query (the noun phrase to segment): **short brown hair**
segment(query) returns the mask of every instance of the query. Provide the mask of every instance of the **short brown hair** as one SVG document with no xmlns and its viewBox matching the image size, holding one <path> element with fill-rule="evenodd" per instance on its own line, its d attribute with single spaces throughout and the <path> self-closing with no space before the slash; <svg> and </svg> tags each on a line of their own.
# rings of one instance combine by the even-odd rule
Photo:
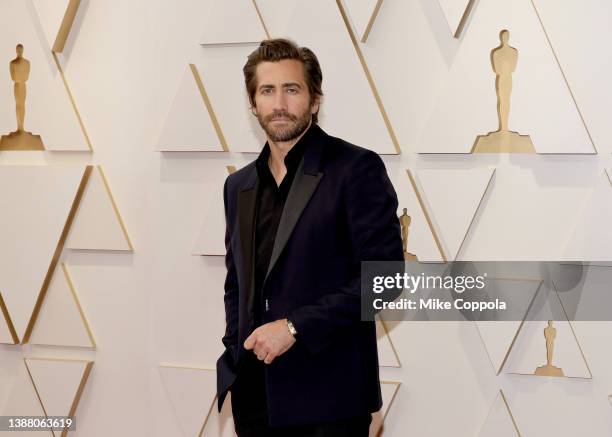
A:
<svg viewBox="0 0 612 437">
<path fill-rule="evenodd" d="M 310 103 L 312 104 L 314 98 L 322 96 L 322 72 L 316 55 L 307 47 L 299 47 L 293 42 L 287 39 L 279 38 L 263 40 L 260 44 L 248 57 L 247 61 L 243 68 L 245 83 L 250 103 L 254 108 L 255 104 L 254 98 L 257 86 L 256 79 L 256 68 L 259 63 L 264 62 L 277 62 L 281 60 L 290 59 L 297 60 L 302 62 L 306 81 L 310 94 Z M 317 124 L 318 118 L 318 111 L 312 115 L 312 121 Z"/>
</svg>

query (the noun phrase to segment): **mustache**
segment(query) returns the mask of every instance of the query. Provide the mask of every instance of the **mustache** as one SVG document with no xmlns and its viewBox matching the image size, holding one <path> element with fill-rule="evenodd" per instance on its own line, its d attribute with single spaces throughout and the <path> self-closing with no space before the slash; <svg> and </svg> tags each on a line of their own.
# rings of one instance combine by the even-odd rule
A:
<svg viewBox="0 0 612 437">
<path fill-rule="evenodd" d="M 272 121 L 272 120 L 284 118 L 292 121 L 296 121 L 297 117 L 285 111 L 278 111 L 272 113 L 265 117 L 265 121 L 268 122 Z"/>
</svg>

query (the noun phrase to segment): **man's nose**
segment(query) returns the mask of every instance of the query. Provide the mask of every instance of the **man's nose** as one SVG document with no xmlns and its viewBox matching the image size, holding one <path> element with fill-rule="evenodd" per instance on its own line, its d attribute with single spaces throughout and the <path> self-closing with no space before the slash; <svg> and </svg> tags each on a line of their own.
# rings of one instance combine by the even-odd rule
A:
<svg viewBox="0 0 612 437">
<path fill-rule="evenodd" d="M 285 93 L 281 90 L 282 91 L 275 94 L 274 106 L 274 110 L 278 111 L 281 110 L 286 110 L 287 108 L 287 102 Z"/>
</svg>

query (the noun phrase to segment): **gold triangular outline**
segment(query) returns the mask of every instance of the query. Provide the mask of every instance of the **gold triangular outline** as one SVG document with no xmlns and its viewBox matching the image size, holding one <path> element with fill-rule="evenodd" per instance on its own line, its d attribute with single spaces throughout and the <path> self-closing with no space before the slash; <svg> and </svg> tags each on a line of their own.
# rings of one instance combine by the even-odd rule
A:
<svg viewBox="0 0 612 437">
<path fill-rule="evenodd" d="M 1 292 L 0 293 L 0 311 L 3 315 L 4 320 L 7 328 L 11 336 L 14 345 L 19 344 L 19 338 L 16 331 L 6 305 L 3 299 Z M 0 343 L 1 345 L 5 343 Z"/>
<path fill-rule="evenodd" d="M 525 321 L 525 319 L 531 307 L 535 301 L 535 298 L 538 294 L 543 282 L 542 280 L 536 280 L 528 278 L 505 278 L 497 277 L 489 279 L 498 280 L 513 280 L 528 281 L 539 282 L 539 284 L 526 311 L 522 321 L 517 329 L 502 361 L 499 367 L 497 369 L 489 352 L 487 345 L 482 336 L 482 333 L 476 320 L 474 324 L 478 333 L 486 353 L 493 368 L 497 376 L 500 374 L 503 368 L 511 350 L 518 336 L 521 327 Z"/>
<path fill-rule="evenodd" d="M 433 225 L 431 218 L 427 209 L 425 205 L 421 194 L 416 183 L 416 181 L 410 169 L 406 169 L 407 174 L 415 195 L 416 196 L 422 212 L 425 218 L 429 228 L 430 232 L 433 237 L 443 262 L 449 262 L 444 251 L 441 244 L 440 239 Z"/>
<path fill-rule="evenodd" d="M 96 343 L 92 331 L 88 322 L 77 294 L 75 286 L 64 262 L 63 261 L 60 265 L 61 268 L 67 283 L 76 308 L 79 313 L 81 320 L 88 335 L 90 342 L 90 346 L 87 346 L 84 348 L 91 349 L 89 348 L 96 349 Z M 31 344 L 47 346 L 73 347 L 77 347 L 81 348 L 83 346 L 66 345 L 62 345 L 50 343 L 42 343 L 34 341 Z M 35 324 L 33 331 L 33 335 L 35 335 L 35 330 L 36 326 Z"/>
<path fill-rule="evenodd" d="M 390 331 L 385 320 L 383 318 L 380 312 L 377 316 L 383 328 L 386 338 L 390 345 L 396 361 L 397 365 L 392 366 L 388 366 L 380 365 L 380 367 L 395 368 L 401 368 L 402 366 L 398 353 L 392 339 L 390 335 Z"/>
<path fill-rule="evenodd" d="M 557 299 L 570 328 L 570 330 L 578 348 L 589 375 L 589 377 L 575 376 L 555 376 L 555 378 L 589 380 L 593 379 L 593 375 L 583 350 L 574 330 L 572 323 L 569 319 L 568 315 L 559 294 L 554 280 L 551 279 L 552 289 L 548 292 L 553 292 Z M 508 358 L 524 325 L 525 318 L 521 323 L 501 367 L 500 372 L 504 369 Z M 513 375 L 533 376 L 538 377 L 544 377 L 533 373 L 511 372 L 504 372 Z M 536 292 L 527 312 L 526 316 L 528 315 L 535 298 L 540 290 L 540 287 L 537 292 Z"/>
<path fill-rule="evenodd" d="M 402 382 L 400 381 L 381 380 L 379 383 L 389 385 L 395 385 L 395 389 L 389 401 L 389 404 L 381 418 L 381 426 L 377 433 L 376 432 L 376 437 L 382 437 L 384 430 L 384 425 L 387 417 L 393 405 L 393 403 L 397 395 Z"/>
<path fill-rule="evenodd" d="M 478 435 L 480 437 L 480 433 L 481 433 L 490 415 L 497 400 L 501 397 L 507 412 L 511 420 L 518 437 L 523 437 L 520 431 L 516 420 L 514 416 L 504 393 L 502 389 L 499 389 L 497 394 L 494 399 L 492 403 L 490 404 L 488 413 L 481 425 Z"/>
<path fill-rule="evenodd" d="M 97 165 L 97 167 L 101 176 L 107 193 L 112 205 L 118 221 L 128 245 L 130 251 L 135 251 L 133 246 L 126 227 L 118 208 L 110 187 L 110 185 L 101 165 Z"/>
<path fill-rule="evenodd" d="M 226 152 L 230 151 L 221 127 L 211 102 L 207 93 L 203 82 L 200 74 L 195 64 L 191 63 L 190 62 L 189 66 L 197 86 L 210 118 L 222 148 L 222 151 Z"/>
<path fill-rule="evenodd" d="M 487 194 L 495 177 L 497 168 L 493 167 L 488 179 L 485 185 L 479 200 L 478 204 L 474 210 L 470 221 L 464 233 L 463 237 L 455 255 L 453 261 L 458 259 L 465 242 L 474 222 L 478 213 Z M 423 196 L 427 198 L 425 190 L 424 190 Z M 431 215 L 435 217 L 432 209 Z M 418 179 L 418 168 L 416 171 Z M 423 170 L 431 170 L 429 169 L 420 169 Z M 416 177 L 415 179 L 415 186 L 416 184 Z M 491 170 L 490 166 L 488 169 Z M 433 228 L 433 221 L 432 226 Z"/>
<path fill-rule="evenodd" d="M 57 53 L 61 53 L 63 50 L 73 24 L 74 20 L 79 8 L 81 0 L 69 0 L 65 13 L 57 33 L 56 38 L 52 47 L 52 52 Z"/>
<path fill-rule="evenodd" d="M 568 91 L 569 92 L 575 107 L 579 115 L 581 121 L 593 148 L 595 154 L 599 154 L 585 119 L 575 97 L 558 57 L 551 40 L 545 27 L 543 21 L 537 8 L 534 0 L 530 0 L 532 6 L 547 41 L 549 47 L 560 71 Z M 587 154 L 585 153 L 573 153 L 576 154 Z"/>
<path fill-rule="evenodd" d="M 359 46 L 359 43 L 351 25 L 345 9 L 342 3 L 342 0 L 335 0 L 346 28 L 363 70 L 382 117 L 388 132 L 396 151 L 396 154 L 401 154 L 401 149 L 398 141 L 380 96 L 373 78 L 370 72 L 364 57 Z"/>
<path fill-rule="evenodd" d="M 73 202 L 62 231 L 39 293 L 34 307 L 27 326 L 20 344 L 28 343 L 31 334 L 45 297 L 53 275 L 55 271 L 66 242 L 69 231 L 74 219 L 90 176 L 93 169 L 92 165 L 85 166 L 83 174 L 75 195 Z"/>
<path fill-rule="evenodd" d="M 159 367 L 178 369 L 195 370 L 207 371 L 216 373 L 216 369 L 198 367 L 165 363 L 160 363 Z M 207 412 L 199 431 L 197 435 L 198 437 L 202 437 L 205 429 L 214 407 L 218 395 L 215 393 L 211 402 L 210 406 L 207 410 Z M 174 409 L 176 410 L 176 407 L 172 401 L 172 399 L 169 399 L 170 403 L 172 404 Z M 166 389 L 167 392 L 167 386 Z M 178 422 L 178 416 L 177 419 Z"/>
<path fill-rule="evenodd" d="M 36 395 L 46 417 L 49 417 L 41 397 L 27 362 L 29 360 L 49 361 L 80 362 L 86 364 L 83 370 L 79 384 L 75 393 L 73 399 L 70 409 L 67 415 L 69 417 L 75 417 L 77 408 L 90 374 L 94 363 L 94 361 L 73 359 L 53 358 L 29 357 L 31 358 L 23 358 L 30 380 L 34 388 Z M 66 429 L 61 432 L 60 437 L 67 437 L 68 430 Z M 56 434 L 54 430 L 50 432 L 55 436 Z"/>
</svg>

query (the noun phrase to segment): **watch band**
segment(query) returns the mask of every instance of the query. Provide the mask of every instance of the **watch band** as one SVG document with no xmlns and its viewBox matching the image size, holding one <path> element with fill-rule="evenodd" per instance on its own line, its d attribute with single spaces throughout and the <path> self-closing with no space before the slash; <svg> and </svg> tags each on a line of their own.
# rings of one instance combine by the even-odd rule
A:
<svg viewBox="0 0 612 437">
<path fill-rule="evenodd" d="M 288 319 L 287 318 L 287 323 L 288 329 L 291 335 L 294 337 L 297 335 L 297 331 L 294 326 L 292 322 Z"/>
</svg>

